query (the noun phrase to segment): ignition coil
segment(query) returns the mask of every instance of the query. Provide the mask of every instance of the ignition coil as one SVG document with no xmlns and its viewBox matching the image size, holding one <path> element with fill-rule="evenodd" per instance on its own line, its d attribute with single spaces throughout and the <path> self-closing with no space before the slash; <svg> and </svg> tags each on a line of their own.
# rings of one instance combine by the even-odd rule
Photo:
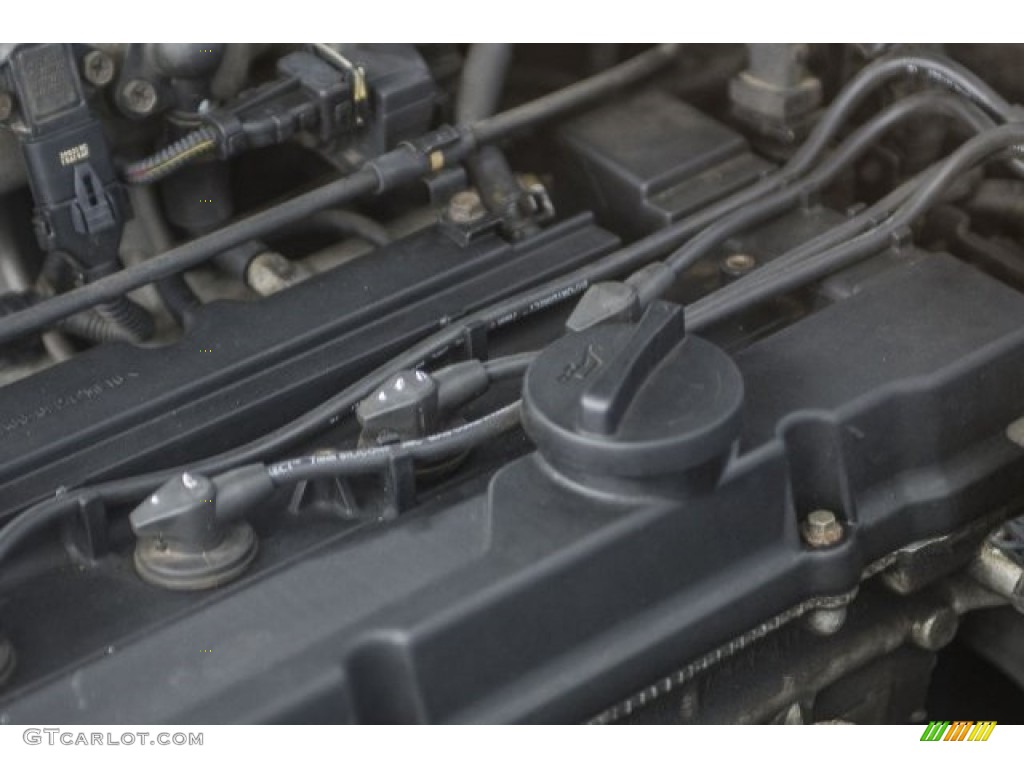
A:
<svg viewBox="0 0 1024 768">
<path fill-rule="evenodd" d="M 66 44 L 35 44 L 17 47 L 7 60 L 3 74 L 16 98 L 17 115 L 10 122 L 19 139 L 35 204 L 34 225 L 41 248 L 48 253 L 61 252 L 86 283 L 107 275 L 119 269 L 118 249 L 129 207 L 125 192 L 117 177 L 108 144 L 99 121 L 92 113 L 85 98 L 71 46 Z"/>
</svg>

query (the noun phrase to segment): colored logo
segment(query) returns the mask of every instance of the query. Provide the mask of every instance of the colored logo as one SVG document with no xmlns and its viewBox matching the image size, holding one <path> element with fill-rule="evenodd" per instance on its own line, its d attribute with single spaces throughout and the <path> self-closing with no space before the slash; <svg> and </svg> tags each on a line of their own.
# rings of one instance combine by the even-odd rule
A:
<svg viewBox="0 0 1024 768">
<path fill-rule="evenodd" d="M 997 721 L 930 721 L 921 737 L 920 741 L 987 741 L 996 725 Z"/>
</svg>

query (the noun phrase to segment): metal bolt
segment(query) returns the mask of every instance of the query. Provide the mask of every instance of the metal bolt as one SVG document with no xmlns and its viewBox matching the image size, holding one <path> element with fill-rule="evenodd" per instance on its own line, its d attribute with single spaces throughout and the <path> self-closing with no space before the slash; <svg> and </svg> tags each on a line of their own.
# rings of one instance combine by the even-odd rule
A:
<svg viewBox="0 0 1024 768">
<path fill-rule="evenodd" d="M 844 624 L 847 617 L 847 609 L 845 605 L 832 608 L 822 608 L 811 611 L 806 618 L 806 626 L 814 633 L 821 636 L 828 636 L 834 634 L 840 630 Z"/>
<path fill-rule="evenodd" d="M 480 219 L 486 214 L 486 210 L 477 192 L 470 190 L 465 190 L 454 195 L 451 199 L 448 206 L 448 217 L 451 222 L 458 224 L 470 224 Z"/>
<path fill-rule="evenodd" d="M 830 510 L 820 509 L 811 512 L 804 521 L 802 528 L 802 534 L 805 541 L 810 547 L 821 548 L 832 546 L 839 542 L 843 537 L 843 528 L 835 513 Z"/>
<path fill-rule="evenodd" d="M 137 115 L 146 115 L 152 112 L 156 106 L 158 97 L 155 87 L 147 81 L 140 79 L 133 79 L 126 84 L 122 92 L 125 105 L 128 110 Z"/>
<path fill-rule="evenodd" d="M 107 85 L 113 80 L 115 72 L 115 65 L 113 59 L 105 52 L 98 50 L 93 50 L 85 56 L 83 62 L 83 75 L 88 82 L 95 86 L 101 87 Z"/>
<path fill-rule="evenodd" d="M 13 110 L 14 102 L 12 95 L 6 92 L 0 91 L 0 121 L 5 120 L 10 117 Z"/>
<path fill-rule="evenodd" d="M 733 277 L 738 277 L 746 274 L 756 267 L 757 263 L 756 259 L 751 255 L 743 253 L 735 253 L 725 258 L 722 264 L 722 268 L 725 273 Z"/>
<path fill-rule="evenodd" d="M 246 279 L 248 286 L 261 295 L 267 296 L 285 289 L 309 277 L 311 273 L 292 262 L 282 255 L 272 251 L 265 251 L 254 257 L 247 268 Z"/>
<path fill-rule="evenodd" d="M 948 645 L 956 635 L 959 621 L 956 613 L 952 608 L 943 607 L 924 619 L 914 623 L 911 632 L 911 639 L 916 645 L 925 650 L 936 651 Z"/>
</svg>

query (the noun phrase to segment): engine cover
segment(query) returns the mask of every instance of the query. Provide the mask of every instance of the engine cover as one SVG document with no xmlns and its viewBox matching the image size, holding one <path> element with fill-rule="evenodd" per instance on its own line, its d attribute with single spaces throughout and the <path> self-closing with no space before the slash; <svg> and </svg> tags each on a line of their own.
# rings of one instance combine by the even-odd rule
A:
<svg viewBox="0 0 1024 768">
<path fill-rule="evenodd" d="M 897 548 L 1007 513 L 1024 495 L 1024 448 L 1007 438 L 1006 427 L 1024 413 L 1024 392 L 1004 384 L 1024 363 L 1024 297 L 946 255 L 933 254 L 886 271 L 835 303 L 733 356 L 745 387 L 740 445 L 717 489 L 680 491 L 641 481 L 586 489 L 534 452 L 496 472 L 427 496 L 417 509 L 384 528 L 319 529 L 315 556 L 289 557 L 283 542 L 309 527 L 278 535 L 239 584 L 207 597 L 157 593 L 114 562 L 59 576 L 61 598 L 45 623 L 31 619 L 49 585 L 44 578 L 8 596 L 5 611 L 28 676 L 43 676 L 29 689 L 8 691 L 0 706 L 4 722 L 516 721 L 576 721 L 595 715 L 593 701 L 614 703 L 633 691 L 637 680 L 656 680 L 684 662 L 766 624 L 775 627 L 815 604 L 851 594 L 865 573 L 883 569 Z M 837 546 L 811 550 L 800 540 L 799 525 L 812 510 L 824 507 L 837 513 L 845 534 Z M 73 638 L 70 665 L 53 668 L 54 636 Z M 125 606 L 133 605 L 134 622 L 124 620 Z"/>
</svg>

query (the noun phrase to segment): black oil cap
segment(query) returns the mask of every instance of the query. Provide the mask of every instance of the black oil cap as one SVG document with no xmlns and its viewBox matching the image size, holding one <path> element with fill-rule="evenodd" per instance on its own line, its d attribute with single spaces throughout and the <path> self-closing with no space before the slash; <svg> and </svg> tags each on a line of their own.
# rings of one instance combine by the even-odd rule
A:
<svg viewBox="0 0 1024 768">
<path fill-rule="evenodd" d="M 524 427 L 540 452 L 553 466 L 625 478 L 661 477 L 692 469 L 727 458 L 739 431 L 744 388 L 740 372 L 729 356 L 711 343 L 685 333 L 684 310 L 678 305 L 655 301 L 636 323 L 605 324 L 565 337 L 546 349 L 531 365 L 525 377 L 523 401 Z"/>
</svg>

